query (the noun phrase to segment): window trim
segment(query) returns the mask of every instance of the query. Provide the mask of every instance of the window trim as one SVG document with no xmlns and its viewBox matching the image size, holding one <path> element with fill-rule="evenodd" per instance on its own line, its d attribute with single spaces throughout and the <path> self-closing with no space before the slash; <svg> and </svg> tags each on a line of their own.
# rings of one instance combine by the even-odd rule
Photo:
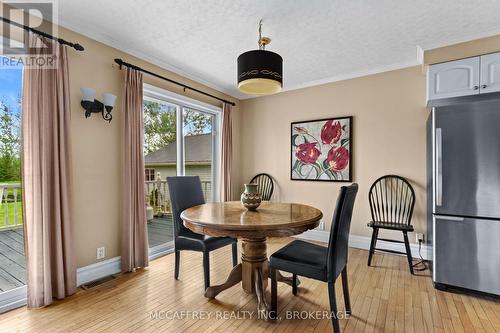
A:
<svg viewBox="0 0 500 333">
<path fill-rule="evenodd" d="M 152 169 L 152 179 L 153 178 L 152 180 L 150 179 L 146 179 L 146 181 L 154 181 L 156 180 L 156 172 L 155 168 L 145 168 L 145 177 L 148 178 L 148 176 L 151 177 L 151 173 L 150 175 L 148 172 L 151 172 Z"/>
<path fill-rule="evenodd" d="M 175 93 L 146 83 L 143 83 L 143 90 L 144 98 L 147 98 L 164 102 L 177 106 L 176 113 L 176 125 L 177 137 L 183 140 L 177 140 L 177 175 L 185 175 L 185 158 L 184 147 L 183 118 L 183 110 L 186 108 L 210 114 L 214 116 L 214 122 L 212 130 L 212 145 L 213 149 L 212 154 L 212 177 L 213 181 L 212 188 L 212 201 L 216 202 L 220 201 L 220 159 L 222 140 L 220 133 L 222 124 L 222 108 L 184 96 Z"/>
</svg>

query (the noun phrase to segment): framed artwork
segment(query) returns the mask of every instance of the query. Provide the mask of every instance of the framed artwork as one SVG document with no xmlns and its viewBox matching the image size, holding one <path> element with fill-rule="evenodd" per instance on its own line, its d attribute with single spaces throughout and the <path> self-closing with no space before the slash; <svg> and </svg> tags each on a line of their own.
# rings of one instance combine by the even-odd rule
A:
<svg viewBox="0 0 500 333">
<path fill-rule="evenodd" d="M 348 117 L 334 118 L 297 122 L 291 123 L 291 180 L 352 182 L 352 116 Z"/>
</svg>

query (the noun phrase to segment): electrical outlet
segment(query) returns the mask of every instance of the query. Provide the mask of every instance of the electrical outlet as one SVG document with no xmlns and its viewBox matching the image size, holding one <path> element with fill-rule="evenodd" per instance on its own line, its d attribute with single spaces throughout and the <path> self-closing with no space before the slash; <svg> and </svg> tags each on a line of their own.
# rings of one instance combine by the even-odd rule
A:
<svg viewBox="0 0 500 333">
<path fill-rule="evenodd" d="M 416 240 L 417 244 L 419 242 L 424 242 L 424 234 L 420 233 L 416 233 L 415 236 L 416 234 Z"/>
<path fill-rule="evenodd" d="M 101 247 L 97 248 L 97 254 L 96 258 L 99 259 L 104 259 L 105 257 L 105 247 Z"/>
</svg>

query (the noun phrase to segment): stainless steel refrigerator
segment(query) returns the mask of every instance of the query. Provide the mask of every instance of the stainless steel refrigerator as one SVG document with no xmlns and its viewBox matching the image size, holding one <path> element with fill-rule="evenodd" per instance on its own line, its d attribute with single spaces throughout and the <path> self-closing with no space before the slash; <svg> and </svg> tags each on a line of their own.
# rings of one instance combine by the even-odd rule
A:
<svg viewBox="0 0 500 333">
<path fill-rule="evenodd" d="M 449 286 L 459 287 L 493 294 L 500 295 L 500 99 L 455 104 L 433 108 L 427 123 L 428 225 L 427 243 L 430 252 L 432 276 L 435 287 L 444 289 Z"/>
</svg>

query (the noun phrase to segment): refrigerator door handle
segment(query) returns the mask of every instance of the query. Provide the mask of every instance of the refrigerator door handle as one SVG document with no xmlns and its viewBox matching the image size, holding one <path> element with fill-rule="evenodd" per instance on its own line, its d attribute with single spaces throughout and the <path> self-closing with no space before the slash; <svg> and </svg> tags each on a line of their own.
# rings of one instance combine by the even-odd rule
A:
<svg viewBox="0 0 500 333">
<path fill-rule="evenodd" d="M 466 219 L 463 217 L 450 216 L 440 215 L 434 215 L 436 219 L 446 220 L 455 221 L 463 221 Z"/>
<path fill-rule="evenodd" d="M 442 206 L 443 199 L 442 188 L 442 128 L 436 128 L 435 136 L 436 144 L 436 206 Z"/>
</svg>

